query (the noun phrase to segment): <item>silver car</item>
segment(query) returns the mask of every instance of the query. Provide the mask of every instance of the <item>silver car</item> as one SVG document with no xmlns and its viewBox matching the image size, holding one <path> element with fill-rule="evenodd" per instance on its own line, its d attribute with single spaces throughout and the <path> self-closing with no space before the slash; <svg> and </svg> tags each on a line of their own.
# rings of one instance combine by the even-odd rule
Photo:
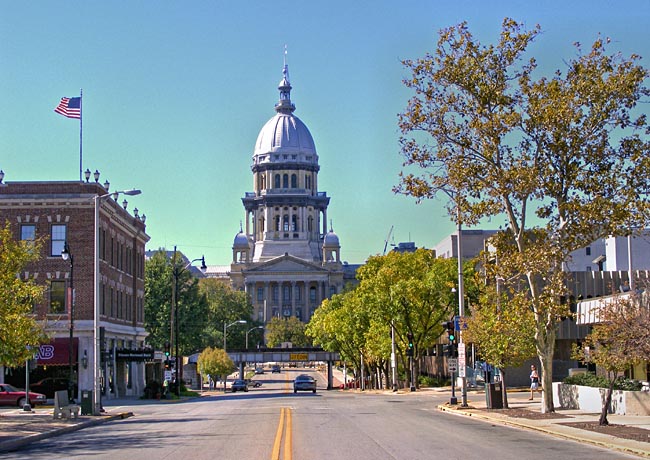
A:
<svg viewBox="0 0 650 460">
<path fill-rule="evenodd" d="M 311 376 L 304 374 L 300 374 L 302 375 L 297 376 L 293 383 L 294 394 L 300 391 L 311 391 L 314 393 L 316 393 L 317 384 L 315 379 Z"/>
</svg>

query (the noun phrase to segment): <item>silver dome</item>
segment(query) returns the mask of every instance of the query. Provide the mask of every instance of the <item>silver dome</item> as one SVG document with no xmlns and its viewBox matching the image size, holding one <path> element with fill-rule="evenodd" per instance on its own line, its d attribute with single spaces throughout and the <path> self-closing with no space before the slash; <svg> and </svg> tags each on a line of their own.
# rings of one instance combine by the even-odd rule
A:
<svg viewBox="0 0 650 460">
<path fill-rule="evenodd" d="M 316 155 L 316 149 L 312 136 L 305 124 L 298 118 L 292 114 L 282 113 L 278 113 L 267 122 L 261 130 L 255 144 L 254 156 L 272 153 L 285 153 L 309 155 Z"/>
</svg>

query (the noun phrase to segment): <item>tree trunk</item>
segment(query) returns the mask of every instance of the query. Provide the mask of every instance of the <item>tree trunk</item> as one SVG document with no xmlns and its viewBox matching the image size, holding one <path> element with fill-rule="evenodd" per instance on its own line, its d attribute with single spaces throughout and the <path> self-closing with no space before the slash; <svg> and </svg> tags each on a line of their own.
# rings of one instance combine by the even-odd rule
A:
<svg viewBox="0 0 650 460">
<path fill-rule="evenodd" d="M 614 384 L 615 382 L 615 378 L 610 380 L 610 384 L 607 393 L 606 398 L 603 404 L 599 421 L 599 426 L 604 426 L 609 425 L 608 418 L 607 420 L 607 415 L 610 410 L 611 403 Z"/>
<path fill-rule="evenodd" d="M 506 386 L 506 372 L 504 368 L 500 368 L 501 379 L 502 397 L 503 406 L 504 410 L 509 408 L 507 395 Z"/>
<path fill-rule="evenodd" d="M 541 409 L 542 413 L 555 413 L 553 398 L 552 382 L 553 374 L 552 370 L 553 362 L 553 357 L 555 345 L 555 328 L 546 326 L 541 329 L 537 328 L 536 337 L 538 357 L 540 361 L 540 371 L 541 369 L 540 381 L 542 385 L 541 389 L 543 394 Z M 547 320 L 546 325 L 550 324 Z"/>
</svg>

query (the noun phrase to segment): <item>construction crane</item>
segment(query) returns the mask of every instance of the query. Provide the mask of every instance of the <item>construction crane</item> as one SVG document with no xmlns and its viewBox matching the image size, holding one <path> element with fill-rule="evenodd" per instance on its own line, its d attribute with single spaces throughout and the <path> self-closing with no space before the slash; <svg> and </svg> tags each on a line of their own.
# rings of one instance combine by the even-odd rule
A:
<svg viewBox="0 0 650 460">
<path fill-rule="evenodd" d="M 393 232 L 394 226 L 395 225 L 391 225 L 390 229 L 386 238 L 383 250 L 383 254 L 381 255 L 385 255 L 387 250 L 388 245 Z M 391 244 L 391 246 L 394 246 L 394 244 Z"/>
</svg>

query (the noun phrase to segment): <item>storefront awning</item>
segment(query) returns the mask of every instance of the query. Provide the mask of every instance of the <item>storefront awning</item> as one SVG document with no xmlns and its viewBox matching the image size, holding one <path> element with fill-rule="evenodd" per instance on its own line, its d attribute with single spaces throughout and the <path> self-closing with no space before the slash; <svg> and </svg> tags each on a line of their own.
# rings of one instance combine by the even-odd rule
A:
<svg viewBox="0 0 650 460">
<path fill-rule="evenodd" d="M 69 338 L 57 338 L 46 344 L 41 344 L 36 357 L 37 365 L 41 366 L 62 365 L 69 365 Z M 73 338 L 73 345 L 72 364 L 75 365 L 77 363 L 79 338 Z"/>
</svg>

